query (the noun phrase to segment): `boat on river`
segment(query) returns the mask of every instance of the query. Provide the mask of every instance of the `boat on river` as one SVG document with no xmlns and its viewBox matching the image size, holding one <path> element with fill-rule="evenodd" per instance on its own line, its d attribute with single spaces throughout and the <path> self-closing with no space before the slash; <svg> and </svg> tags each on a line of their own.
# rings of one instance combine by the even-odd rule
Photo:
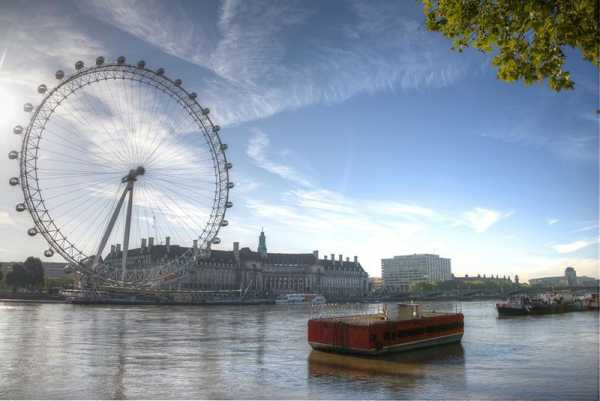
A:
<svg viewBox="0 0 600 401">
<path fill-rule="evenodd" d="M 318 305 L 326 303 L 326 299 L 321 295 L 317 294 L 301 293 L 295 293 L 293 294 L 285 294 L 275 300 L 275 304 L 307 304 Z"/>
<path fill-rule="evenodd" d="M 386 307 L 382 313 L 327 317 L 310 319 L 308 323 L 308 341 L 313 349 L 328 352 L 372 355 L 376 355 L 460 342 L 464 332 L 464 317 L 462 313 L 450 313 L 428 312 L 423 311 L 420 304 L 406 303 Z"/>
<path fill-rule="evenodd" d="M 600 310 L 600 294 L 598 293 L 594 293 L 584 298 L 583 302 L 584 306 L 587 310 L 596 310 L 594 311 Z"/>
<path fill-rule="evenodd" d="M 523 295 L 512 296 L 505 302 L 496 304 L 496 308 L 500 317 L 526 315 L 541 315 L 565 313 L 584 310 L 583 304 L 569 294 L 550 293 L 546 293 L 536 297 L 531 297 Z"/>
</svg>

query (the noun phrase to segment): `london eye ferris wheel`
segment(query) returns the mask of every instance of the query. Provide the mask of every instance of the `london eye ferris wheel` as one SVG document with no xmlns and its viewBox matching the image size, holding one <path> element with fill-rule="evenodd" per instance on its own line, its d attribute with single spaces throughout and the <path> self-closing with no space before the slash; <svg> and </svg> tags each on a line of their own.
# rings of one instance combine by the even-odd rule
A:
<svg viewBox="0 0 600 401">
<path fill-rule="evenodd" d="M 180 79 L 169 79 L 162 68 L 154 70 L 147 67 L 143 60 L 132 66 L 122 56 L 112 63 L 99 56 L 89 68 L 78 60 L 72 75 L 60 70 L 55 74 L 58 84 L 54 87 L 39 84 L 37 91 L 41 98 L 38 104 L 26 103 L 23 110 L 32 115 L 27 126 L 14 126 L 13 133 L 22 136 L 21 149 L 9 152 L 9 159 L 19 160 L 20 174 L 9 180 L 10 185 L 22 187 L 24 201 L 15 205 L 18 212 L 30 212 L 34 225 L 26 232 L 31 236 L 41 235 L 50 246 L 44 253 L 48 258 L 57 253 L 65 259 L 71 268 L 84 276 L 107 285 L 131 287 L 144 286 L 178 272 L 220 240 L 217 235 L 220 227 L 227 226 L 226 210 L 232 206 L 228 193 L 233 186 L 228 173 L 232 166 L 226 156 L 227 145 L 221 142 L 218 126 L 211 121 L 209 109 L 198 104 L 196 93 L 185 90 Z M 161 258 L 160 262 L 143 269 L 131 269 L 130 250 L 148 239 L 181 245 L 180 252 Z M 115 249 L 119 249 L 119 258 L 112 258 Z"/>
</svg>

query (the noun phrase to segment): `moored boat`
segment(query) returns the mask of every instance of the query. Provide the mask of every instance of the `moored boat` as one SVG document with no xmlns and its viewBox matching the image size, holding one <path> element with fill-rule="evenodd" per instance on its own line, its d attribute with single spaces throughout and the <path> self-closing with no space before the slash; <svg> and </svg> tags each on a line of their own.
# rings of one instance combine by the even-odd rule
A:
<svg viewBox="0 0 600 401">
<path fill-rule="evenodd" d="M 600 310 L 600 297 L 598 293 L 592 293 L 594 294 L 590 294 L 587 298 L 586 296 L 583 301 L 585 309 L 590 310 Z"/>
<path fill-rule="evenodd" d="M 375 355 L 460 342 L 464 332 L 464 318 L 462 313 L 447 313 L 423 312 L 419 304 L 397 304 L 381 313 L 320 318 L 310 319 L 308 323 L 308 341 L 313 349 L 329 352 Z"/>
<path fill-rule="evenodd" d="M 496 308 L 500 317 L 510 316 L 531 315 L 537 315 L 556 314 L 577 311 L 582 309 L 575 301 L 572 296 L 564 294 L 554 294 L 548 293 L 536 298 L 531 298 L 524 295 L 511 296 L 507 301 L 496 304 Z"/>
<path fill-rule="evenodd" d="M 293 294 L 285 294 L 279 298 L 275 300 L 275 304 L 307 304 L 318 305 L 323 304 L 327 301 L 322 295 L 309 293 L 295 293 Z"/>
</svg>

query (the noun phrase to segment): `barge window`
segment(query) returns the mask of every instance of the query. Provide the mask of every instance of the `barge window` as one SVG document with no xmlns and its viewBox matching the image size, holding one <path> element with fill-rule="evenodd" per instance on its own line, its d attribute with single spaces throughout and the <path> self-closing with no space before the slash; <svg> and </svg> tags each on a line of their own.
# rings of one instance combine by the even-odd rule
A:
<svg viewBox="0 0 600 401">
<path fill-rule="evenodd" d="M 370 342 L 375 342 L 376 340 L 376 336 L 375 334 L 371 334 L 369 337 Z"/>
<path fill-rule="evenodd" d="M 384 336 L 384 340 L 390 340 L 390 332 L 385 332 Z"/>
</svg>

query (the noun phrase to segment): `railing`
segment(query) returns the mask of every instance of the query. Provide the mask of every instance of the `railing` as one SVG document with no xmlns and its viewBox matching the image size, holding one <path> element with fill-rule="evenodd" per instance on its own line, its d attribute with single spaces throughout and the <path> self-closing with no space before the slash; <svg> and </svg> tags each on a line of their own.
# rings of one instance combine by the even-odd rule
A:
<svg viewBox="0 0 600 401">
<path fill-rule="evenodd" d="M 324 318 L 342 318 L 345 320 L 351 319 L 362 320 L 368 319 L 379 320 L 384 316 L 385 305 L 381 304 L 349 303 L 340 304 L 332 303 L 327 304 L 313 305 L 311 309 L 311 319 Z"/>
</svg>

